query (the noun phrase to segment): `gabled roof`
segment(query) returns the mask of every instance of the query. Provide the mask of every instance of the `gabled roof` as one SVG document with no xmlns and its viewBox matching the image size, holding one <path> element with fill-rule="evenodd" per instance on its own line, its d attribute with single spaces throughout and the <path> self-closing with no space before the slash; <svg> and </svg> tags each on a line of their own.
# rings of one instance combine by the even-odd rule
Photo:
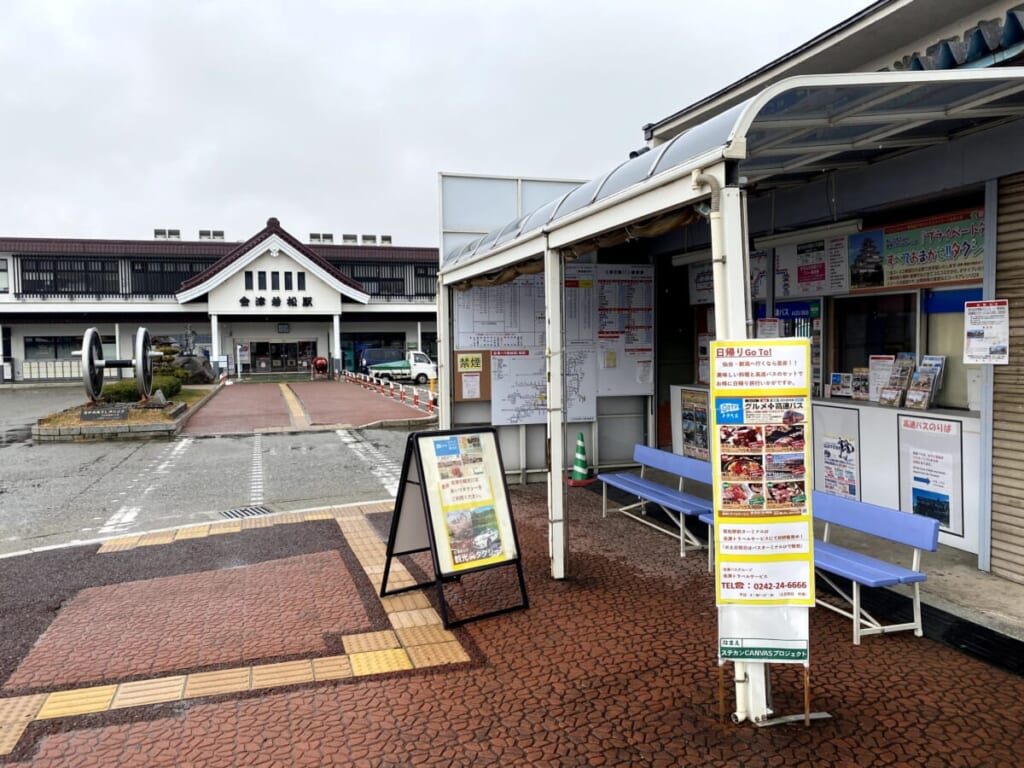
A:
<svg viewBox="0 0 1024 768">
<path fill-rule="evenodd" d="M 224 282 L 263 253 L 262 245 L 273 247 L 279 243 L 286 246 L 293 258 L 345 297 L 363 304 L 369 303 L 369 296 L 358 282 L 344 275 L 318 254 L 282 228 L 278 219 L 272 216 L 267 222 L 266 227 L 247 241 L 235 247 L 202 273 L 184 282 L 176 298 L 182 303 L 196 299 Z"/>
</svg>

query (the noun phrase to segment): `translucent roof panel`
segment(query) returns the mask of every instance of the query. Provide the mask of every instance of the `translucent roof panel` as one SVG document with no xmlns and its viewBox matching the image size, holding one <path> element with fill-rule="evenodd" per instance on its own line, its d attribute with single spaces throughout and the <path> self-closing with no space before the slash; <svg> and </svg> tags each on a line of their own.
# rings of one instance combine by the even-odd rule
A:
<svg viewBox="0 0 1024 768">
<path fill-rule="evenodd" d="M 673 139 L 670 146 L 666 149 L 658 160 L 657 165 L 651 172 L 652 176 L 663 172 L 705 153 L 713 148 L 726 146 L 739 115 L 747 106 L 749 102 L 739 104 L 680 135 Z"/>
<path fill-rule="evenodd" d="M 510 240 L 515 238 L 519 233 L 523 224 L 530 214 L 526 214 L 511 222 L 500 232 L 498 237 L 495 242 L 495 246 Z"/>
<path fill-rule="evenodd" d="M 543 205 L 527 216 L 520 233 L 524 235 L 529 232 L 543 226 L 549 222 L 555 210 L 566 196 L 564 195 Z"/>
<path fill-rule="evenodd" d="M 622 164 L 608 175 L 605 182 L 598 193 L 597 199 L 604 199 L 645 179 L 649 176 L 653 163 L 657 158 L 657 154 L 653 152 L 646 152 Z"/>
<path fill-rule="evenodd" d="M 554 212 L 553 217 L 557 219 L 591 204 L 607 174 L 587 182 L 572 190 Z"/>
</svg>

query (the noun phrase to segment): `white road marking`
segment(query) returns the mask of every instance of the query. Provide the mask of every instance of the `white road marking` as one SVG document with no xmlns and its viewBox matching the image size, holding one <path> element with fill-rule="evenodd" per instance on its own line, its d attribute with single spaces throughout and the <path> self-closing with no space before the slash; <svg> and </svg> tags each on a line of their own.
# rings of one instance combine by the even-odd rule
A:
<svg viewBox="0 0 1024 768">
<path fill-rule="evenodd" d="M 340 429 L 335 431 L 341 439 L 356 455 L 360 460 L 367 464 L 372 475 L 378 479 L 385 489 L 392 497 L 396 497 L 401 478 L 401 468 L 398 463 L 378 449 L 361 435 L 346 429 Z"/>
<path fill-rule="evenodd" d="M 129 480 L 124 490 L 120 494 L 131 498 L 134 504 L 124 503 L 98 530 L 98 534 L 115 534 L 125 531 L 133 525 L 141 510 L 138 503 L 158 487 L 158 483 L 147 485 L 144 489 L 138 490 L 143 481 L 154 473 L 163 475 L 170 473 L 176 462 L 192 444 L 192 438 L 185 438 L 171 444 L 157 455 L 139 474 Z"/>
<path fill-rule="evenodd" d="M 250 505 L 262 505 L 264 501 L 263 455 L 262 435 L 258 433 L 254 436 L 254 441 L 250 475 Z"/>
</svg>

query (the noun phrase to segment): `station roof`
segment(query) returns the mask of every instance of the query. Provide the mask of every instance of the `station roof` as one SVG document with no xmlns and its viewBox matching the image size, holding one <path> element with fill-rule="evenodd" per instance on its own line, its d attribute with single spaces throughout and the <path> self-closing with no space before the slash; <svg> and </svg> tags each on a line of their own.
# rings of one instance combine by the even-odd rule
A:
<svg viewBox="0 0 1024 768">
<path fill-rule="evenodd" d="M 488 274 L 540 255 L 546 248 L 564 247 L 707 197 L 707 192 L 692 188 L 689 176 L 724 161 L 737 161 L 740 177 L 760 186 L 800 183 L 828 171 L 858 167 L 931 146 L 1024 117 L 1024 67 L 922 72 L 875 72 L 798 76 L 773 84 L 754 97 L 722 111 L 658 147 L 630 159 L 531 212 L 443 256 L 441 275 L 445 285 Z"/>
</svg>

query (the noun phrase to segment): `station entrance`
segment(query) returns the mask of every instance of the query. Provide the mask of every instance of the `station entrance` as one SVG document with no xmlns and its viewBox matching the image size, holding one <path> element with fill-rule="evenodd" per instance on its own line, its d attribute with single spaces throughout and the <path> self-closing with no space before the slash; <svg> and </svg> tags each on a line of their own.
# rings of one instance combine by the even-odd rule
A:
<svg viewBox="0 0 1024 768">
<path fill-rule="evenodd" d="M 317 343 L 315 339 L 306 341 L 271 342 L 263 341 L 253 341 L 249 343 L 251 365 L 250 372 L 254 374 L 263 374 L 308 371 L 314 358 L 317 357 Z"/>
</svg>

